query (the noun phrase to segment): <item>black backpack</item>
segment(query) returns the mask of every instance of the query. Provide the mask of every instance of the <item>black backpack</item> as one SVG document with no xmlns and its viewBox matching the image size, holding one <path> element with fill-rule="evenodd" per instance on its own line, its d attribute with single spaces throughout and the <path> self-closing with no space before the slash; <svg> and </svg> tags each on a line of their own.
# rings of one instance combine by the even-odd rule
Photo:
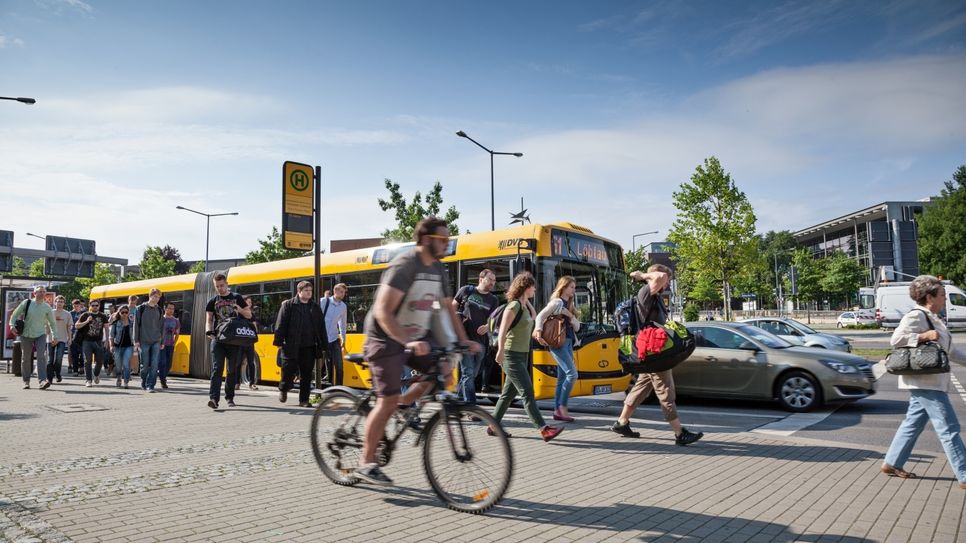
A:
<svg viewBox="0 0 966 543">
<path fill-rule="evenodd" d="M 505 310 L 509 302 L 498 306 L 492 311 L 487 320 L 488 326 L 489 345 L 496 348 L 498 345 L 500 324 L 502 320 Z M 510 326 L 511 329 L 518 324 L 522 316 L 522 311 L 526 309 L 521 305 L 521 310 L 516 315 Z"/>
</svg>

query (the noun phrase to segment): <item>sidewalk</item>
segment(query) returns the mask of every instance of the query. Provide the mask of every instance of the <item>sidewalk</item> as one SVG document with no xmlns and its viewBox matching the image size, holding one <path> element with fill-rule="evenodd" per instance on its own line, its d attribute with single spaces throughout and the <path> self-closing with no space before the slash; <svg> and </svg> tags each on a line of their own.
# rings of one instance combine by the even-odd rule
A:
<svg viewBox="0 0 966 543">
<path fill-rule="evenodd" d="M 515 456 L 515 476 L 505 501 L 481 517 L 453 512 L 441 507 L 423 475 L 419 449 L 402 445 L 386 471 L 399 485 L 391 489 L 337 486 L 328 482 L 314 464 L 307 435 L 312 411 L 278 403 L 272 391 L 238 392 L 238 408 L 213 411 L 205 407 L 208 392 L 199 381 L 171 378 L 172 390 L 152 395 L 102 384 L 89 390 L 72 377 L 46 391 L 20 389 L 20 380 L 8 374 L 0 378 L 0 541 L 300 541 L 309 542 L 364 541 L 512 542 L 517 541 L 960 541 L 966 539 L 966 491 L 959 489 L 943 455 L 920 454 L 906 467 L 923 477 L 905 482 L 878 474 L 884 450 L 821 441 L 764 437 L 753 433 L 710 433 L 693 447 L 676 447 L 666 426 L 649 411 L 642 412 L 649 420 L 636 422 L 641 439 L 623 439 L 607 429 L 612 417 L 584 414 L 555 441 L 546 445 L 517 409 L 506 420 Z"/>
</svg>

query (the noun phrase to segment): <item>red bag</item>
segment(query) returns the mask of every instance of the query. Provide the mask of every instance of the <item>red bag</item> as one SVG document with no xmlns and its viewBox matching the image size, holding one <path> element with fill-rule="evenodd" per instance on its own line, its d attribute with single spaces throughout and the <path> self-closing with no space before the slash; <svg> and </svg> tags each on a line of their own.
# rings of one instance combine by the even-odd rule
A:
<svg viewBox="0 0 966 543">
<path fill-rule="evenodd" d="M 636 338 L 636 344 L 639 360 L 644 360 L 647 354 L 652 353 L 658 353 L 662 351 L 668 339 L 668 335 L 666 331 L 663 327 L 647 327 L 640 330 Z"/>
</svg>

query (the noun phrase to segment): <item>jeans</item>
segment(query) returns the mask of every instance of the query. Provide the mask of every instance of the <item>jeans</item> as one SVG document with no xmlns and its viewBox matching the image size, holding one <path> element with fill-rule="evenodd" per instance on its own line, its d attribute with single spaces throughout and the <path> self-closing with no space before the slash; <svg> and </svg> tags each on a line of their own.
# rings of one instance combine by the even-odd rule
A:
<svg viewBox="0 0 966 543">
<path fill-rule="evenodd" d="M 299 403 L 308 403 L 309 401 L 311 390 L 312 375 L 315 368 L 315 348 L 310 346 L 299 349 L 295 359 L 282 356 L 283 364 L 281 370 L 282 375 L 279 385 L 279 390 L 287 392 L 294 387 L 294 381 L 296 374 L 299 376 Z"/>
<path fill-rule="evenodd" d="M 233 400 L 235 392 L 235 386 L 239 381 L 239 369 L 241 357 L 241 351 L 240 347 L 215 341 L 211 341 L 211 378 L 209 392 L 210 399 L 217 403 L 221 392 L 222 376 L 227 360 L 227 374 L 225 380 L 225 399 L 229 401 Z"/>
<path fill-rule="evenodd" d="M 158 371 L 159 377 L 162 384 L 166 385 L 168 375 L 171 369 L 173 360 L 174 346 L 165 345 L 160 351 Z"/>
<path fill-rule="evenodd" d="M 502 419 L 510 405 L 519 393 L 522 397 L 524 408 L 534 425 L 538 428 L 543 428 L 546 424 L 536 404 L 528 361 L 529 352 L 521 352 L 507 351 L 503 367 L 506 376 L 501 395 L 498 400 L 494 412 L 494 416 L 498 421 Z"/>
<path fill-rule="evenodd" d="M 907 416 L 900 425 L 885 458 L 885 463 L 897 468 L 902 468 L 908 459 L 919 435 L 925 427 L 927 421 L 931 421 L 934 429 L 941 442 L 951 467 L 960 483 L 966 483 L 966 447 L 960 435 L 960 426 L 947 392 L 923 389 L 911 389 Z"/>
<path fill-rule="evenodd" d="M 577 370 L 575 365 L 573 347 L 573 339 L 568 337 L 560 348 L 550 350 L 551 354 L 557 363 L 558 367 L 557 376 L 557 381 L 555 391 L 555 409 L 562 406 L 566 407 L 568 403 L 569 397 L 578 376 Z"/>
<path fill-rule="evenodd" d="M 115 347 L 114 353 L 115 365 L 115 375 L 120 379 L 123 374 L 123 379 L 126 384 L 130 380 L 131 372 L 131 358 L 133 354 L 133 346 L 129 346 L 125 347 Z"/>
<path fill-rule="evenodd" d="M 480 371 L 484 359 L 486 355 L 486 348 L 481 344 L 481 350 L 477 353 L 467 352 L 463 354 L 462 358 L 459 365 L 459 381 L 457 387 L 457 393 L 460 399 L 467 404 L 474 405 L 477 403 L 476 390 L 476 378 Z"/>
<path fill-rule="evenodd" d="M 343 385 L 344 374 L 341 342 L 337 340 L 328 343 L 326 350 L 325 369 L 325 380 L 334 385 Z"/>
<path fill-rule="evenodd" d="M 80 339 L 76 339 L 71 342 L 69 349 L 69 370 L 79 374 L 83 367 L 83 356 L 82 347 L 83 341 Z"/>
<path fill-rule="evenodd" d="M 21 348 L 23 356 L 21 364 L 22 378 L 24 383 L 29 384 L 33 370 L 31 353 L 36 349 L 38 381 L 43 381 L 47 380 L 47 349 L 46 336 L 42 336 L 35 338 L 30 338 L 21 336 Z"/>
<path fill-rule="evenodd" d="M 260 368 L 255 367 L 260 363 L 254 349 L 254 345 L 240 346 L 240 371 L 244 367 L 244 376 L 239 376 L 243 383 L 245 380 L 250 385 L 257 385 L 260 374 Z"/>
<path fill-rule="evenodd" d="M 67 349 L 67 344 L 61 340 L 56 346 L 48 344 L 47 355 L 48 355 L 47 372 L 48 378 L 53 379 L 55 375 L 57 378 L 61 378 L 63 357 Z"/>
<path fill-rule="evenodd" d="M 160 342 L 148 343 L 141 343 L 139 355 L 141 384 L 142 388 L 146 390 L 153 390 L 156 385 L 160 354 Z"/>
<path fill-rule="evenodd" d="M 82 347 L 85 375 L 87 381 L 92 381 L 94 376 L 99 376 L 103 364 L 106 357 L 106 351 L 101 341 L 95 340 L 84 340 Z M 92 373 L 93 357 L 96 357 L 96 365 Z"/>
</svg>

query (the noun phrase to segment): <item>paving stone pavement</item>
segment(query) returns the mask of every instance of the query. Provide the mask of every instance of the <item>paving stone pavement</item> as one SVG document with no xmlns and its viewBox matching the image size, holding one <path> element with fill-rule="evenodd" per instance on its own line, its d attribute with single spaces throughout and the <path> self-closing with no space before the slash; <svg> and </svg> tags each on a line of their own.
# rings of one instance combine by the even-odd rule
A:
<svg viewBox="0 0 966 543">
<path fill-rule="evenodd" d="M 907 466 L 923 478 L 903 481 L 878 474 L 884 450 L 811 440 L 763 437 L 752 433 L 710 433 L 693 447 L 677 447 L 664 423 L 652 419 L 636 421 L 641 439 L 624 439 L 609 431 L 610 416 L 583 415 L 552 443 L 544 443 L 518 410 L 512 410 L 506 422 L 515 456 L 515 477 L 503 502 L 481 517 L 446 510 L 433 494 L 424 475 L 418 448 L 402 445 L 386 471 L 397 483 L 396 488 L 342 487 L 327 482 L 313 461 L 308 435 L 311 410 L 280 404 L 272 391 L 239 391 L 236 408 L 207 409 L 207 383 L 173 378 L 171 391 L 153 394 L 115 388 L 106 381 L 90 390 L 72 376 L 46 390 L 20 390 L 20 379 L 4 373 L 0 377 L 0 541 L 29 542 L 251 541 L 480 542 L 554 541 L 623 542 L 907 541 L 966 541 L 966 491 L 959 489 L 943 455 L 919 454 Z M 107 409 L 64 413 L 51 407 L 82 403 Z"/>
</svg>

